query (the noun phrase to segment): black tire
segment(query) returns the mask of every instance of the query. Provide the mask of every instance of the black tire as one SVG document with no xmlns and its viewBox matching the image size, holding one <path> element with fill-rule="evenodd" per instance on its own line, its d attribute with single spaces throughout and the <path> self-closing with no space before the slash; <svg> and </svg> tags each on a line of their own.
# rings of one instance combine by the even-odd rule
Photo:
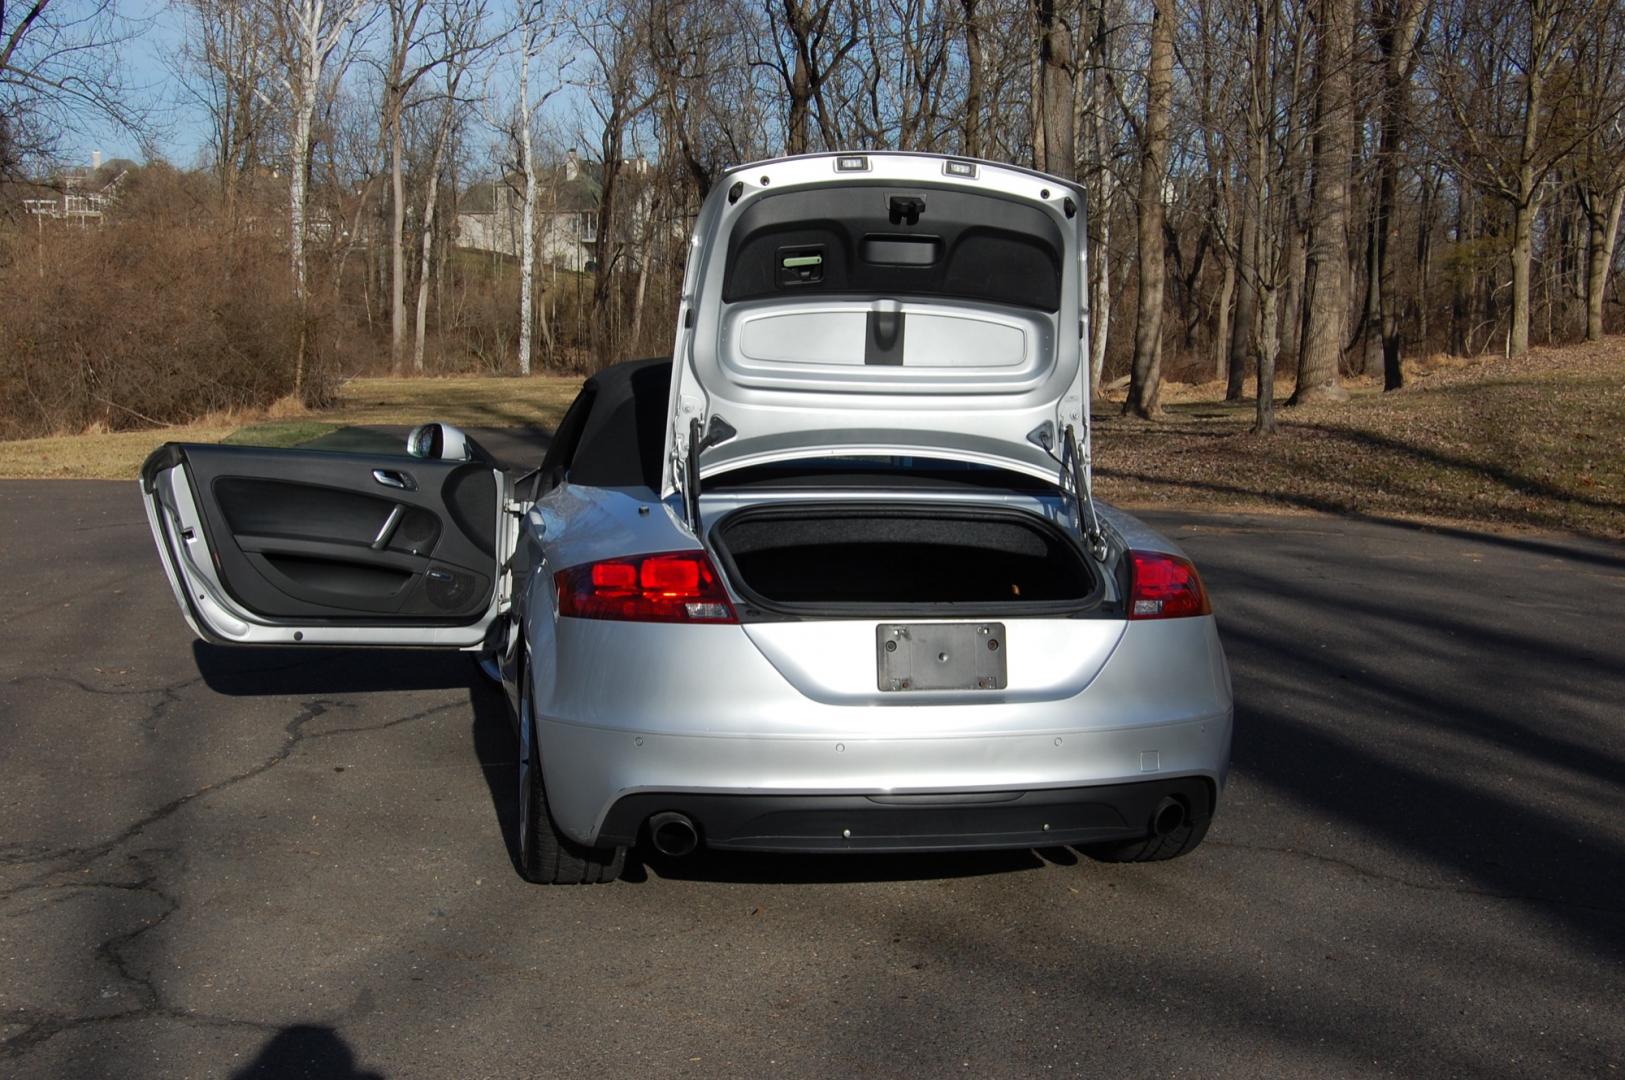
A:
<svg viewBox="0 0 1625 1080">
<path fill-rule="evenodd" d="M 1207 833 L 1212 816 L 1210 808 L 1201 808 L 1201 812 L 1186 819 L 1184 823 L 1160 836 L 1153 833 L 1141 838 L 1080 846 L 1079 850 L 1096 861 L 1111 863 L 1139 863 L 1169 860 L 1187 854 L 1199 845 Z"/>
<path fill-rule="evenodd" d="M 528 664 L 520 669 L 521 688 L 519 703 L 519 818 L 517 862 L 521 877 L 536 884 L 601 884 L 618 880 L 624 867 L 626 847 L 595 848 L 580 844 L 566 836 L 555 825 L 548 808 L 528 688 Z"/>
</svg>

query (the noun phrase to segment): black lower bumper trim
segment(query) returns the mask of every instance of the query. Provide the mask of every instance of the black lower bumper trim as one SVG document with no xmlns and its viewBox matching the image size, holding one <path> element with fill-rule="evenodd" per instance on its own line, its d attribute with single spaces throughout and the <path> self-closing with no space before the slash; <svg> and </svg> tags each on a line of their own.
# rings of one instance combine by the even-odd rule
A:
<svg viewBox="0 0 1625 1080">
<path fill-rule="evenodd" d="M 643 792 L 623 797 L 610 809 L 596 842 L 601 846 L 632 844 L 650 815 L 668 810 L 684 814 L 696 823 L 703 845 L 717 849 L 784 852 L 887 852 L 1027 848 L 1094 843 L 1147 836 L 1155 807 L 1168 795 L 1182 801 L 1191 820 L 1206 820 L 1213 811 L 1213 786 L 1202 777 L 1182 777 L 1121 784 L 1023 791 L 866 796 L 858 795 L 727 795 L 672 792 Z"/>
</svg>

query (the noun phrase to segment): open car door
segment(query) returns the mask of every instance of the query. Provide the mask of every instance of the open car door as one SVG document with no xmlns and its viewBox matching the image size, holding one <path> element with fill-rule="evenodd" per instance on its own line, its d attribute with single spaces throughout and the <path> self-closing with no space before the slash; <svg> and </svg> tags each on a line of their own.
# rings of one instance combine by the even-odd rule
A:
<svg viewBox="0 0 1625 1080">
<path fill-rule="evenodd" d="M 508 477 L 491 463 L 303 450 L 170 443 L 155 451 L 144 464 L 140 481 L 154 538 L 183 615 L 198 636 L 217 643 L 480 648 L 493 621 L 508 607 L 507 567 L 518 519 L 505 511 L 510 495 Z"/>
</svg>

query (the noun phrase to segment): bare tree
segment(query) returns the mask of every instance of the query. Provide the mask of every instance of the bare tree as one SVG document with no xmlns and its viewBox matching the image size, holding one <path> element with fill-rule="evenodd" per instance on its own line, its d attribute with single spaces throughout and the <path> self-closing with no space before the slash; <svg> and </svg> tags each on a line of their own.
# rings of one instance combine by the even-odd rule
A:
<svg viewBox="0 0 1625 1080">
<path fill-rule="evenodd" d="M 1460 0 L 1441 6 L 1434 21 L 1437 92 L 1453 122 L 1454 149 L 1463 173 L 1479 188 L 1503 202 L 1511 211 L 1512 309 L 1506 347 L 1509 355 L 1524 355 L 1529 346 L 1535 220 L 1547 195 L 1547 178 L 1578 141 L 1573 131 L 1554 131 L 1549 119 L 1565 110 L 1556 98 L 1573 92 L 1573 85 L 1556 79 L 1570 42 L 1595 0 Z"/>
<path fill-rule="evenodd" d="M 516 124 L 521 166 L 525 180 L 521 229 L 520 322 L 517 357 L 519 374 L 529 376 L 532 366 L 532 347 L 536 216 L 538 189 L 535 163 L 533 125 L 536 112 L 552 92 L 545 93 L 539 99 L 533 94 L 532 67 L 551 39 L 551 31 L 545 20 L 545 13 L 541 0 L 518 0 L 516 32 L 519 76 Z"/>
<path fill-rule="evenodd" d="M 1352 0 L 1317 0 L 1315 11 L 1316 59 L 1316 93 L 1313 173 L 1303 301 L 1304 309 L 1296 386 L 1289 404 L 1347 397 L 1339 382 L 1339 366 L 1347 333 L 1350 286 L 1347 233 L 1352 133 L 1350 114 L 1353 25 Z"/>
<path fill-rule="evenodd" d="M 1419 54 L 1420 35 L 1428 0 L 1373 0 L 1372 19 L 1382 63 L 1383 92 L 1380 104 L 1379 181 L 1372 225 L 1377 273 L 1373 280 L 1378 296 L 1385 391 L 1403 386 L 1402 353 L 1403 320 L 1397 279 L 1396 254 L 1400 169 L 1410 121 L 1410 93 Z"/>
<path fill-rule="evenodd" d="M 228 225 L 236 228 L 241 180 L 263 161 L 266 142 L 279 118 L 270 80 L 274 62 L 270 45 L 271 37 L 265 7 L 232 0 L 187 0 L 181 9 L 188 21 L 187 34 L 177 63 L 184 87 L 207 114 L 211 124 L 210 143 L 214 167 L 224 200 Z"/>
<path fill-rule="evenodd" d="M 56 155 L 63 133 L 86 131 L 89 117 L 101 117 L 139 137 L 145 134 L 145 113 L 136 100 L 119 57 L 119 47 L 141 31 L 143 24 L 121 17 L 114 0 L 84 0 L 78 3 L 59 0 L 28 0 L 0 4 L 0 176 L 11 175 L 24 165 L 40 166 Z"/>
<path fill-rule="evenodd" d="M 444 77 L 441 91 L 440 114 L 434 128 L 431 154 L 427 171 L 420 231 L 420 261 L 413 347 L 413 370 L 423 372 L 427 313 L 439 180 L 453 131 L 468 104 L 462 99 L 462 86 L 472 64 L 483 46 L 480 37 L 487 14 L 485 0 L 454 0 L 444 5 L 436 34 L 439 39 L 434 49 L 443 66 Z M 394 250 L 399 251 L 399 239 Z"/>
<path fill-rule="evenodd" d="M 340 0 L 330 5 L 324 0 L 267 0 L 279 63 L 278 74 L 290 99 L 290 132 L 289 257 L 295 292 L 301 299 L 306 296 L 307 274 L 305 247 L 307 194 L 313 117 L 329 73 L 327 63 L 351 33 L 373 0 Z"/>
<path fill-rule="evenodd" d="M 1083 110 L 1087 166 L 1083 176 L 1089 201 L 1089 266 L 1091 277 L 1090 328 L 1090 383 L 1092 399 L 1099 394 L 1111 322 L 1111 244 L 1112 228 L 1122 184 L 1118 158 L 1123 129 L 1112 89 L 1113 74 L 1118 64 L 1116 0 L 1092 0 L 1085 58 L 1088 108 Z"/>
<path fill-rule="evenodd" d="M 961 25 L 964 41 L 966 71 L 965 80 L 966 88 L 962 110 L 962 151 L 969 157 L 980 157 L 983 153 L 982 140 L 983 84 L 986 61 L 980 0 L 960 0 L 961 12 Z"/>
<path fill-rule="evenodd" d="M 627 160 L 626 149 L 631 128 L 659 96 L 659 86 L 651 84 L 646 67 L 640 63 L 643 45 L 637 20 L 625 0 L 600 0 L 596 5 L 576 12 L 571 21 L 571 39 L 587 60 L 579 82 L 596 121 L 599 150 L 599 199 L 592 293 L 591 341 L 595 364 L 604 365 L 616 359 L 621 304 L 612 282 L 631 246 L 625 236 L 623 185 Z"/>
<path fill-rule="evenodd" d="M 1066 20 L 1064 11 L 1058 11 L 1055 0 L 1032 0 L 1038 47 L 1036 80 L 1039 90 L 1033 102 L 1034 120 L 1035 167 L 1066 179 L 1077 177 L 1074 123 L 1074 71 L 1072 31 Z"/>
<path fill-rule="evenodd" d="M 807 153 L 811 147 L 810 124 L 815 113 L 825 148 L 836 149 L 843 144 L 834 114 L 826 98 L 826 85 L 861 41 L 856 8 L 849 0 L 765 0 L 774 45 L 773 62 L 780 76 L 787 100 L 786 153 L 794 154 Z"/>
<path fill-rule="evenodd" d="M 1141 149 L 1137 217 L 1137 245 L 1139 281 L 1134 350 L 1129 391 L 1123 411 L 1149 419 L 1160 414 L 1160 396 L 1164 278 L 1164 191 L 1167 175 L 1170 118 L 1172 105 L 1175 14 L 1172 0 L 1154 0 L 1148 68 L 1145 119 L 1140 132 Z"/>
<path fill-rule="evenodd" d="M 1576 35 L 1573 66 L 1579 86 L 1576 123 L 1584 135 L 1574 165 L 1576 197 L 1586 222 L 1586 263 L 1584 281 L 1587 341 L 1602 339 L 1605 292 L 1612 270 L 1622 210 L 1625 210 L 1625 124 L 1622 120 L 1625 96 L 1625 7 L 1616 0 L 1597 0 L 1588 33 Z"/>
</svg>

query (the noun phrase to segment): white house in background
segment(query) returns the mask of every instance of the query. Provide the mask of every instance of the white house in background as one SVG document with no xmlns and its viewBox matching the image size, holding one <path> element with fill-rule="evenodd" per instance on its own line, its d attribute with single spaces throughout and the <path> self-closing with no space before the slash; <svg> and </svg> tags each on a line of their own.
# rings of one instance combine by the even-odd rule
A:
<svg viewBox="0 0 1625 1080">
<path fill-rule="evenodd" d="M 115 200 L 130 168 L 135 167 L 135 163 L 118 158 L 103 166 L 100 151 L 94 151 L 90 167 L 65 170 L 37 189 L 52 192 L 47 196 L 23 199 L 22 204 L 25 212 L 34 216 L 42 223 L 47 218 L 82 226 L 101 222 Z"/>
<path fill-rule="evenodd" d="M 537 170 L 537 260 L 564 270 L 587 271 L 594 268 L 598 245 L 598 210 L 601 192 L 601 172 L 598 166 L 582 163 L 573 148 L 561 164 Z M 524 174 L 512 173 L 503 177 L 475 182 L 462 192 L 457 215 L 455 241 L 458 247 L 518 257 L 521 252 L 524 188 Z M 622 178 L 634 180 L 649 176 L 651 164 L 641 157 L 624 162 Z M 646 200 L 640 197 L 635 203 L 634 215 L 647 213 Z"/>
</svg>

